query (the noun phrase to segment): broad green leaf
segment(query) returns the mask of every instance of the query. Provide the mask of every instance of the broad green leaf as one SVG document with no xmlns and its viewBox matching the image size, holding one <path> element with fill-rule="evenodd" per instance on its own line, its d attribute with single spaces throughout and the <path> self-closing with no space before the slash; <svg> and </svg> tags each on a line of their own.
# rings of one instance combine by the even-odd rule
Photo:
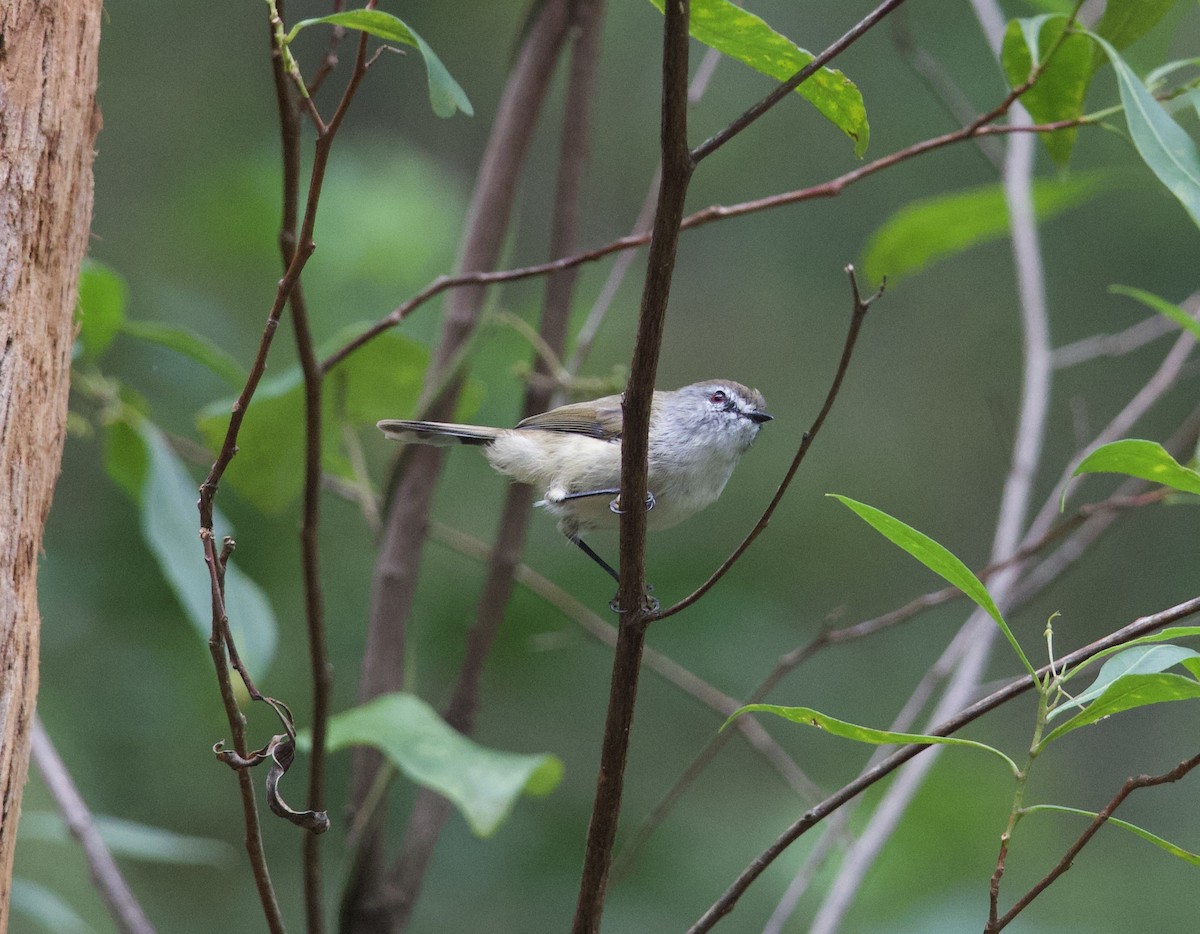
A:
<svg viewBox="0 0 1200 934">
<path fill-rule="evenodd" d="M 875 745 L 902 744 L 933 744 L 969 747 L 984 750 L 1004 760 L 1015 774 L 1019 771 L 1015 763 L 1004 753 L 983 743 L 960 738 L 879 730 L 839 720 L 807 707 L 793 707 L 765 704 L 752 704 L 741 707 L 732 714 L 721 728 L 727 727 L 735 718 L 750 712 L 763 712 L 782 717 L 793 722 L 818 728 L 840 737 Z"/>
<path fill-rule="evenodd" d="M 327 742 L 330 752 L 357 745 L 373 746 L 412 781 L 441 793 L 456 805 L 475 834 L 484 838 L 495 832 L 522 793 L 538 796 L 549 794 L 560 782 L 564 767 L 557 757 L 547 754 L 520 754 L 485 748 L 448 726 L 428 704 L 413 695 L 398 693 L 385 695 L 330 718 Z M 307 736 L 302 738 L 306 749 L 311 741 Z"/>
<path fill-rule="evenodd" d="M 302 374 L 297 366 L 260 385 L 247 410 L 238 438 L 239 450 L 224 477 L 231 487 L 266 513 L 279 513 L 300 495 L 303 485 L 305 404 Z M 338 415 L 344 415 L 351 425 L 372 425 L 381 418 L 410 416 L 420 393 L 429 350 L 409 338 L 384 333 L 350 356 L 329 375 L 323 395 L 323 468 L 339 476 L 351 477 L 350 466 L 341 451 L 340 433 L 336 429 Z M 198 416 L 198 428 L 211 450 L 218 451 L 224 440 L 234 399 L 230 398 L 208 405 Z M 351 328 L 330 343 L 330 348 L 342 345 L 361 329 Z"/>
<path fill-rule="evenodd" d="M 1041 742 L 1042 747 L 1071 731 L 1098 721 L 1114 714 L 1139 707 L 1159 703 L 1200 698 L 1200 683 L 1190 677 L 1166 673 L 1129 674 L 1109 685 L 1101 695 L 1086 708 L 1048 734 Z"/>
<path fill-rule="evenodd" d="M 690 34 L 697 40 L 775 80 L 785 82 L 811 62 L 814 56 L 771 28 L 765 21 L 726 0 L 692 0 L 690 17 Z M 869 128 L 862 96 L 855 84 L 841 72 L 830 68 L 821 68 L 795 90 L 811 102 L 818 111 L 854 141 L 856 157 L 862 157 L 869 143 Z M 664 0 L 649 0 L 659 11 L 663 10 Z"/>
<path fill-rule="evenodd" d="M 53 890 L 29 879 L 13 876 L 11 890 L 11 908 L 14 916 L 23 916 L 31 921 L 37 930 L 43 930 L 52 934 L 93 934 L 96 930 L 79 915 L 75 911 L 63 897 Z"/>
<path fill-rule="evenodd" d="M 1073 472 L 1072 477 L 1090 473 L 1120 473 L 1167 486 L 1188 493 L 1200 495 L 1200 473 L 1181 465 L 1157 442 L 1138 439 L 1125 439 L 1101 446 L 1086 457 Z"/>
<path fill-rule="evenodd" d="M 1109 657 L 1101 667 L 1094 682 L 1086 690 L 1060 705 L 1048 714 L 1048 718 L 1052 719 L 1071 709 L 1079 708 L 1099 697 L 1111 684 L 1123 677 L 1132 674 L 1160 672 L 1192 658 L 1200 659 L 1200 653 L 1188 648 L 1172 645 L 1157 644 L 1131 647 Z"/>
<path fill-rule="evenodd" d="M 1001 239 L 1009 234 L 1008 210 L 1002 186 L 997 183 L 912 202 L 899 210 L 870 236 L 861 266 L 871 281 L 880 282 L 886 276 L 890 283 L 915 274 L 938 261 L 955 255 L 977 245 Z M 1085 202 L 1112 185 L 1110 176 L 1098 173 L 1079 173 L 1061 180 L 1039 178 L 1033 182 L 1033 197 L 1038 220 L 1045 221 Z"/>
<path fill-rule="evenodd" d="M 414 31 L 398 18 L 384 11 L 363 9 L 341 12 L 297 22 L 285 38 L 289 44 L 303 28 L 321 24 L 332 25 L 361 31 L 385 40 L 405 44 L 418 49 L 424 58 L 428 77 L 430 103 L 436 115 L 445 118 L 452 117 L 457 110 L 473 117 L 473 109 L 464 91 L 453 78 L 430 46 Z"/>
<path fill-rule="evenodd" d="M 1200 341 L 1200 323 L 1191 316 L 1179 306 L 1142 289 L 1119 285 L 1113 285 L 1108 288 L 1110 293 L 1123 295 L 1134 299 L 1163 315 L 1184 329 L 1192 332 Z"/>
<path fill-rule="evenodd" d="M 1036 123 L 1048 123 L 1078 118 L 1083 112 L 1084 99 L 1094 71 L 1095 49 L 1086 36 L 1073 33 L 1062 38 L 1068 20 L 1059 16 L 1041 15 L 1029 19 L 1015 20 L 1008 24 L 1002 47 L 1002 63 L 1011 86 L 1017 87 L 1029 78 L 1034 68 L 1044 63 L 1044 69 L 1033 86 L 1022 95 L 1021 101 Z M 1061 166 L 1068 162 L 1077 134 L 1076 128 L 1040 135 L 1052 158 Z"/>
<path fill-rule="evenodd" d="M 1194 865 L 1200 866 L 1200 856 L 1184 849 L 1134 824 L 1115 817 L 1109 817 L 1107 823 L 1120 827 L 1136 834 L 1174 856 Z M 1093 820 L 1098 816 L 1097 812 L 1059 805 L 1033 805 L 1023 808 L 1025 814 L 1043 811 L 1047 811 L 1079 815 Z"/>
<path fill-rule="evenodd" d="M 1089 33 L 1107 55 L 1116 73 L 1120 95 L 1130 135 L 1137 150 L 1148 167 L 1182 204 L 1195 223 L 1200 224 L 1200 155 L 1194 142 L 1157 101 L 1111 44 L 1094 33 Z"/>
<path fill-rule="evenodd" d="M 235 862 L 237 855 L 233 847 L 224 841 L 181 834 L 165 829 L 96 813 L 93 817 L 95 826 L 105 844 L 114 855 L 150 862 L 186 865 L 207 865 L 221 868 Z M 22 813 L 19 834 L 22 839 L 59 843 L 73 844 L 73 840 L 59 814 L 47 810 Z"/>
<path fill-rule="evenodd" d="M 80 269 L 76 317 L 80 324 L 79 339 L 85 357 L 94 359 L 100 357 L 109 346 L 124 322 L 127 297 L 127 287 L 123 278 L 107 265 L 87 258 Z"/>
<path fill-rule="evenodd" d="M 1177 1 L 1175 0 L 1106 0 L 1104 12 L 1099 23 L 1096 27 L 1096 32 L 1118 50 L 1127 47 L 1151 29 Z"/>
<path fill-rule="evenodd" d="M 147 421 L 135 427 L 146 449 L 144 483 L 138 499 L 142 536 L 196 631 L 206 643 L 212 633 L 212 602 L 209 575 L 198 536 L 199 518 L 196 506 L 198 482 L 190 476 L 160 431 Z M 273 612 L 262 590 L 240 570 L 233 558 L 226 569 L 226 608 L 232 634 L 242 659 L 252 674 L 260 676 L 266 671 L 276 647 L 277 628 Z M 213 515 L 216 535 L 234 535 L 231 526 L 221 514 Z"/>
<path fill-rule="evenodd" d="M 1025 655 L 984 585 L 963 562 L 942 545 L 915 529 L 876 508 L 838 494 L 826 494 L 843 503 L 884 536 L 957 588 L 988 613 L 1000 628 L 1027 670 L 1036 677 L 1035 670 Z"/>
<path fill-rule="evenodd" d="M 204 366 L 233 387 L 240 389 L 246 381 L 247 372 L 233 357 L 210 340 L 186 328 L 159 322 L 126 320 L 121 327 L 122 332 L 138 339 L 147 341 L 177 352 Z"/>
</svg>

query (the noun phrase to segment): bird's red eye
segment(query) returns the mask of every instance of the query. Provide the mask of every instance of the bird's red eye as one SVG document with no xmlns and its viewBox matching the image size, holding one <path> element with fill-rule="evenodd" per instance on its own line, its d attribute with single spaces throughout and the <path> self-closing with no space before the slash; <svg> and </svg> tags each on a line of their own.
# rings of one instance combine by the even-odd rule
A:
<svg viewBox="0 0 1200 934">
<path fill-rule="evenodd" d="M 710 402 L 714 404 L 724 404 L 727 400 L 727 394 L 722 390 L 715 390 L 710 397 Z"/>
</svg>

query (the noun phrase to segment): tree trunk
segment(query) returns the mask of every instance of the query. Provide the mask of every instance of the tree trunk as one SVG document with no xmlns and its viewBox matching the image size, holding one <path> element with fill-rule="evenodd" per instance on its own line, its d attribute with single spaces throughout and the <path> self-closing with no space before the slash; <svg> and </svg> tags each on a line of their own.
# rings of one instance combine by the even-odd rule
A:
<svg viewBox="0 0 1200 934">
<path fill-rule="evenodd" d="M 0 12 L 0 930 L 6 930 L 17 820 L 28 763 L 31 726 L 38 681 L 38 617 L 36 579 L 43 529 L 59 470 L 64 439 L 77 278 L 86 249 L 91 218 L 93 143 L 100 124 L 95 98 L 101 0 L 74 0 L 70 3 L 5 0 Z"/>
</svg>

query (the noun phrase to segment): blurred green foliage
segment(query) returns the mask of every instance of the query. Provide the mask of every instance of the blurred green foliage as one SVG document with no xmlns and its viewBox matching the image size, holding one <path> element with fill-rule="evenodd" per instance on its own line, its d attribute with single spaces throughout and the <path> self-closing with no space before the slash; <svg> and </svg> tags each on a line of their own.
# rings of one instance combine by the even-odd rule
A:
<svg viewBox="0 0 1200 934">
<path fill-rule="evenodd" d="M 241 810 L 232 778 L 210 750 L 227 732 L 207 649 L 194 632 L 180 580 L 207 587 L 193 502 L 221 424 L 235 372 L 249 369 L 278 279 L 279 169 L 265 4 L 110 4 L 102 42 L 93 256 L 110 270 L 88 280 L 83 302 L 101 310 L 84 335 L 73 407 L 84 430 L 69 441 L 40 571 L 43 620 L 40 715 L 96 812 L 238 848 L 229 864 L 121 863 L 162 931 L 258 930 L 261 919 L 241 853 Z M 834 489 L 902 514 L 977 568 L 987 554 L 1019 399 L 1020 333 L 1008 245 L 979 242 L 907 279 L 873 308 L 840 401 L 788 499 L 744 561 L 691 612 L 651 630 L 650 644 L 733 696 L 744 697 L 781 656 L 832 624 L 868 619 L 930 588 L 929 578 L 887 542 L 868 536 L 823 494 Z M 776 417 L 715 507 L 649 542 L 649 577 L 666 599 L 690 592 L 743 536 L 774 491 L 832 376 L 851 302 L 842 269 L 905 206 L 995 184 L 995 168 L 969 142 L 912 160 L 828 198 L 684 233 L 663 352 L 662 386 L 718 375 L 757 385 Z M 526 10 L 509 0 L 471 7 L 415 1 L 401 10 L 470 97 L 476 119 L 436 117 L 417 57 L 384 56 L 373 69 L 335 147 L 304 289 L 321 346 L 391 310 L 453 264 L 474 175 Z M 547 798 L 523 799 L 488 841 L 455 817 L 447 827 L 411 927 L 418 932 L 562 930 L 574 905 L 608 683 L 609 652 L 540 600 L 518 588 L 487 671 L 475 738 L 482 746 L 561 759 L 563 781 Z M 1112 117 L 1123 133 L 1081 129 L 1071 150 L 1071 180 L 1114 167 L 1133 180 L 1101 191 L 1041 227 L 1055 345 L 1133 324 L 1130 303 L 1106 290 L 1121 281 L 1176 302 L 1195 289 L 1196 225 L 1129 146 L 1155 137 Z M 846 931 L 956 931 L 979 928 L 1011 789 L 982 756 L 946 754 L 848 916 Z M 747 862 L 807 807 L 746 745 L 734 741 L 685 797 L 626 878 L 613 884 L 606 930 L 677 930 L 692 922 Z M 260 588 L 278 625 L 278 648 L 263 685 L 308 722 L 308 669 L 299 581 L 295 493 L 301 472 L 290 325 L 283 323 L 260 394 L 220 503 L 219 535 L 238 528 L 239 593 Z M 1052 611 L 1059 648 L 1081 645 L 1138 616 L 1195 595 L 1195 510 L 1150 508 L 1127 515 L 1069 576 L 1007 621 L 1025 646 L 1036 644 Z M 600 67 L 594 151 L 585 187 L 581 245 L 604 244 L 631 228 L 657 159 L 660 16 L 649 3 L 609 5 Z M 1102 836 L 1026 917 L 1029 930 L 1184 930 L 1194 923 L 1194 868 L 1118 833 Z M 886 725 L 968 612 L 961 603 L 815 657 L 769 699 L 834 712 L 854 723 Z M 786 101 L 698 173 L 689 208 L 753 198 L 825 180 L 860 165 L 839 129 L 799 99 Z M 1038 800 L 1098 809 L 1128 776 L 1177 763 L 1196 734 L 1193 704 L 1168 704 L 1072 732 L 1030 790 Z M 433 301 L 348 367 L 345 387 L 330 383 L 329 468 L 351 477 L 346 434 L 361 448 L 371 484 L 382 486 L 395 452 L 365 422 L 408 414 L 441 316 Z M 330 492 L 324 502 L 323 575 L 338 712 L 354 707 L 376 541 L 358 506 Z M 428 545 L 409 647 L 409 690 L 440 710 L 453 682 L 484 575 L 470 558 Z M 624 813 L 631 832 L 723 720 L 647 671 L 639 695 Z M 883 26 L 836 61 L 871 111 L 872 157 L 955 128 Z M 1048 496 L 1077 444 L 1121 407 L 1166 353 L 1166 338 L 1117 359 L 1102 358 L 1057 375 L 1037 499 Z M 902 15 L 981 113 L 1005 92 L 968 5 L 912 2 Z M 27 902 L 54 900 L 98 931 L 112 930 L 76 848 L 23 836 L 16 859 Z M 531 156 L 505 264 L 545 260 L 562 79 Z M 492 329 L 472 348 L 479 422 L 515 422 L 530 347 L 513 329 Z M 472 451 L 452 453 L 434 511 L 437 519 L 485 539 L 493 530 L 504 485 Z M 819 49 L 874 6 L 866 1 L 812 6 L 765 0 L 750 9 L 804 48 Z M 601 612 L 611 587 L 537 515 L 525 561 Z M 691 118 L 693 144 L 719 129 L 773 86 L 759 73 L 722 62 Z M 1200 846 L 1194 779 L 1129 802 L 1127 818 L 1195 852 Z M 864 765 L 863 749 L 817 732 L 771 728 L 816 783 L 836 789 Z M 1196 6 L 1180 3 L 1127 51 L 1134 69 L 1194 54 L 1200 29 Z M 1077 820 L 1049 816 L 1032 824 L 1005 891 L 1033 882 L 1080 831 Z M 265 816 L 266 845 L 286 919 L 300 930 L 299 830 Z M 639 285 L 636 274 L 622 287 L 584 375 L 606 374 L 629 358 Z M 757 930 L 813 843 L 808 836 L 760 879 L 722 930 Z M 326 879 L 335 888 L 345 874 L 347 752 L 332 756 Z M 1014 704 L 972 727 L 968 737 L 1003 749 L 1028 740 L 1031 709 Z M 1162 440 L 1195 405 L 1195 368 L 1136 431 Z M 157 479 L 171 530 L 157 547 L 133 501 Z M 542 282 L 493 289 L 496 307 L 535 321 Z M 1082 106 L 1096 110 L 1137 92 L 1101 67 Z M 581 323 L 609 270 L 609 261 L 581 272 L 574 324 Z M 394 848 L 414 793 L 405 781 L 389 797 L 388 838 Z M 307 28 L 291 47 L 308 69 L 325 53 L 323 30 Z M 267 712 L 248 710 L 252 738 L 278 729 Z M 36 776 L 25 795 L 27 812 L 51 807 Z M 1010 654 L 996 652 L 989 678 L 1021 673 Z M 289 4 L 290 21 L 329 12 L 325 3 Z M 316 97 L 331 109 L 345 62 Z M 1055 5 L 1013 2 L 1005 12 L 1023 17 Z M 818 903 L 809 896 L 792 924 L 803 931 Z M 258 404 L 281 413 L 253 435 Z M 1194 137 L 1195 110 L 1173 114 Z M 1039 176 L 1061 172 L 1044 153 Z"/>
</svg>

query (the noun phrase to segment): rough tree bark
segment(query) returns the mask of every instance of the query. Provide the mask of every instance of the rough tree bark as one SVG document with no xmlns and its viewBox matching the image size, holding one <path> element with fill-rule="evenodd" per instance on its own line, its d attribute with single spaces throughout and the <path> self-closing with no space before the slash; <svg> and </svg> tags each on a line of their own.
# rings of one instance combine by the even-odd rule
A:
<svg viewBox="0 0 1200 934">
<path fill-rule="evenodd" d="M 7 930 L 14 843 L 29 755 L 30 732 L 38 682 L 37 560 L 63 448 L 78 271 L 86 250 L 91 218 L 93 143 L 100 124 L 95 98 L 101 2 L 44 3 L 37 0 L 6 0 L 0 8 L 0 930 Z"/>
</svg>

